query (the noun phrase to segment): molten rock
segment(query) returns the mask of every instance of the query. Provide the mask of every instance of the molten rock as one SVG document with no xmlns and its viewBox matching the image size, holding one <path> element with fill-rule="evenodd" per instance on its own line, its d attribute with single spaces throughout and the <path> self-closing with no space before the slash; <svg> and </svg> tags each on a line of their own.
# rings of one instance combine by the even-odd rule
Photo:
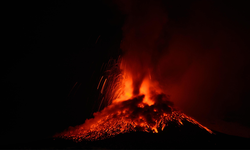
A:
<svg viewBox="0 0 250 150">
<path fill-rule="evenodd" d="M 161 130 L 162 132 L 167 125 L 168 127 L 168 123 L 173 122 L 177 123 L 180 127 L 183 124 L 184 120 L 197 125 L 201 128 L 204 129 L 210 133 L 212 133 L 212 131 L 198 123 L 198 122 L 179 111 L 175 110 L 172 106 L 172 102 L 169 101 L 169 97 L 164 94 L 152 94 L 155 95 L 150 98 L 154 102 L 153 106 L 143 102 L 145 95 L 141 95 L 135 96 L 129 100 L 123 101 L 114 102 L 109 106 L 105 108 L 100 112 L 95 113 L 93 119 L 86 120 L 85 124 L 69 129 L 69 130 L 54 136 L 57 137 L 61 137 L 67 139 L 71 139 L 77 142 L 78 141 L 86 140 L 90 141 L 97 140 L 101 140 L 112 137 L 119 134 L 134 131 L 140 131 L 157 133 Z"/>
</svg>

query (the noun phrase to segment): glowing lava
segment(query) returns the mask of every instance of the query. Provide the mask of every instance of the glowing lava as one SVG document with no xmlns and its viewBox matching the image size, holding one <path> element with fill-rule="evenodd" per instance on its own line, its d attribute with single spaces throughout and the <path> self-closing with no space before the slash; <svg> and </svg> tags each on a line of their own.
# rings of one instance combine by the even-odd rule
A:
<svg viewBox="0 0 250 150">
<path fill-rule="evenodd" d="M 211 133 L 213 132 L 207 128 L 203 126 L 195 120 L 181 112 L 174 109 L 173 107 L 173 103 L 169 100 L 169 96 L 165 95 L 161 90 L 156 82 L 152 82 L 150 73 L 142 78 L 142 82 L 140 85 L 139 91 L 135 91 L 134 82 L 133 76 L 126 72 L 122 72 L 123 77 L 121 82 L 120 80 L 119 83 L 113 83 L 117 88 L 117 84 L 119 84 L 119 89 L 122 89 L 123 91 L 118 98 L 113 100 L 111 104 L 99 112 L 94 113 L 94 118 L 85 121 L 85 123 L 79 126 L 72 128 L 62 133 L 55 135 L 55 137 L 60 137 L 68 139 L 72 139 L 76 141 L 89 140 L 99 140 L 111 137 L 115 135 L 132 131 L 141 131 L 157 133 L 163 130 L 167 126 L 169 122 L 175 122 L 179 125 L 183 125 L 183 121 L 187 121 L 197 125 L 201 128 Z"/>
</svg>

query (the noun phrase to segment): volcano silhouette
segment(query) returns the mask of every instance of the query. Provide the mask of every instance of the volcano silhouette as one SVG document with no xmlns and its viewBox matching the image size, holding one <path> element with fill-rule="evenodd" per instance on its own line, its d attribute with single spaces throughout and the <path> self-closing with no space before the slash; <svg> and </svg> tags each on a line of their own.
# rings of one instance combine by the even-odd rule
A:
<svg viewBox="0 0 250 150">
<path fill-rule="evenodd" d="M 1 148 L 20 148 L 24 149 L 29 148 L 45 148 L 56 149 L 60 148 L 67 149 L 104 149 L 115 149 L 113 148 L 122 149 L 136 149 L 143 148 L 147 149 L 170 148 L 250 148 L 249 143 L 250 139 L 239 137 L 227 135 L 219 132 L 213 131 L 213 134 L 211 134 L 197 125 L 183 119 L 183 125 L 181 126 L 174 122 L 169 122 L 167 126 L 164 130 L 157 133 L 150 133 L 137 130 L 125 133 L 118 134 L 112 137 L 101 140 L 97 140 L 91 141 L 87 140 L 83 140 L 80 142 L 76 142 L 72 139 L 58 138 L 50 138 L 34 142 L 18 144 L 14 145 L 7 145 Z"/>
<path fill-rule="evenodd" d="M 72 140 L 66 139 L 56 138 L 55 141 L 59 143 L 63 143 L 63 145 L 69 148 L 97 148 L 111 149 L 115 148 L 122 149 L 135 149 L 144 148 L 148 149 L 163 148 L 245 148 L 249 147 L 248 142 L 249 144 L 249 139 L 223 134 L 215 131 L 211 134 L 197 125 L 190 122 L 184 119 L 182 127 L 175 122 L 169 122 L 167 127 L 162 131 L 158 133 L 150 133 L 137 130 L 125 133 L 118 134 L 112 137 L 101 140 L 97 140 L 93 141 L 83 140 L 77 143 Z"/>
<path fill-rule="evenodd" d="M 249 139 L 227 135 L 214 131 L 212 131 L 190 117 L 172 107 L 166 96 L 160 94 L 156 97 L 159 103 L 150 106 L 142 103 L 144 95 L 140 95 L 129 100 L 113 104 L 107 107 L 100 112 L 94 114 L 95 118 L 88 120 L 83 124 L 75 127 L 71 127 L 67 130 L 61 133 L 56 134 L 53 138 L 46 139 L 42 141 L 16 145 L 7 145 L 6 148 L 70 148 L 93 149 L 91 148 L 106 149 L 112 149 L 116 148 L 123 149 L 147 148 L 145 149 L 166 148 L 249 148 Z"/>
<path fill-rule="evenodd" d="M 87 141 L 93 141 L 102 140 L 116 136 L 122 134 L 132 132 L 140 132 L 157 133 L 161 132 L 166 128 L 173 126 L 180 127 L 187 123 L 191 123 L 208 132 L 212 135 L 212 131 L 202 125 L 192 118 L 179 111 L 175 110 L 172 106 L 173 104 L 169 101 L 169 97 L 164 94 L 158 94 L 151 98 L 156 102 L 152 105 L 148 105 L 147 103 L 143 103 L 144 95 L 140 95 L 132 98 L 128 100 L 120 102 L 116 102 L 101 111 L 94 114 L 95 117 L 89 120 L 86 120 L 84 124 L 74 127 L 70 127 L 69 130 L 65 131 L 61 133 L 54 136 L 73 140 L 76 142 Z"/>
<path fill-rule="evenodd" d="M 180 126 L 177 122 L 174 121 L 168 122 L 167 127 L 165 127 L 163 131 L 159 131 L 158 133 L 149 132 L 145 132 L 138 128 L 134 128 L 134 130 L 124 133 L 117 134 L 113 136 L 106 138 L 101 139 L 103 140 L 81 140 L 78 145 L 86 146 L 89 148 L 97 146 L 98 149 L 103 147 L 108 148 L 176 148 L 195 147 L 199 148 L 202 144 L 203 145 L 215 146 L 216 145 L 211 145 L 213 136 L 216 134 L 212 134 L 201 128 L 197 125 L 190 122 L 186 120 L 183 120 L 183 125 Z M 77 137 L 76 135 L 70 138 L 65 138 L 66 141 L 74 141 Z M 118 125 L 117 128 L 113 132 L 120 130 Z M 94 132 L 89 133 L 94 135 L 99 134 Z M 103 136 L 108 136 L 107 134 L 103 134 Z M 75 129 L 78 130 L 80 129 Z"/>
<path fill-rule="evenodd" d="M 239 140 L 241 142 L 240 146 L 246 145 L 246 139 L 241 139 L 230 136 L 225 136 L 218 132 L 212 131 L 190 117 L 172 107 L 168 97 L 163 94 L 156 95 L 157 103 L 151 106 L 145 105 L 140 105 L 144 96 L 142 95 L 135 97 L 135 98 L 111 105 L 100 112 L 96 113 L 94 119 L 87 120 L 85 124 L 70 128 L 62 133 L 56 135 L 55 138 L 58 141 L 63 141 L 69 144 L 69 147 L 76 146 L 80 148 L 155 148 L 222 148 L 229 146 L 230 148 L 233 146 L 238 147 Z"/>
<path fill-rule="evenodd" d="M 162 148 L 160 149 L 171 148 L 231 148 L 249 148 L 249 139 L 245 138 L 227 135 L 219 132 L 214 131 L 212 132 L 216 134 L 211 134 L 197 125 L 191 123 L 187 121 L 183 121 L 184 125 L 180 126 L 174 122 L 169 123 L 167 127 L 162 131 L 158 133 L 150 133 L 139 131 L 134 131 L 117 135 L 103 140 L 99 140 L 93 141 L 83 140 L 80 142 L 76 142 L 72 140 L 68 139 L 60 138 L 51 138 L 29 143 L 18 144 L 14 145 L 8 145 L 2 148 L 30 148 L 28 149 L 34 148 L 65 149 L 115 149 L 137 149 L 141 148 L 150 149 L 155 149 Z"/>
</svg>

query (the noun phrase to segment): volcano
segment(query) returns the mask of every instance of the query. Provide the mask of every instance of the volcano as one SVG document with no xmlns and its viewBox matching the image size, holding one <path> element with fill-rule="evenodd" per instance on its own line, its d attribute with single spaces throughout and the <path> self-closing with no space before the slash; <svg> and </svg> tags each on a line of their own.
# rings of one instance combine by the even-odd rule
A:
<svg viewBox="0 0 250 150">
<path fill-rule="evenodd" d="M 231 136 L 220 133 L 216 131 L 213 131 L 202 125 L 193 118 L 174 108 L 173 104 L 169 100 L 169 96 L 162 94 L 158 94 L 151 98 L 153 103 L 145 103 L 145 95 L 141 95 L 135 96 L 130 99 L 123 101 L 116 101 L 101 111 L 94 114 L 94 118 L 86 120 L 84 124 L 75 127 L 71 127 L 67 130 L 54 136 L 53 145 L 62 148 L 90 148 L 107 149 L 120 148 L 124 149 L 137 148 L 190 148 L 237 148 L 241 147 L 243 148 L 248 147 L 247 144 L 249 139 Z"/>
<path fill-rule="evenodd" d="M 84 124 L 75 127 L 71 127 L 67 130 L 54 136 L 56 138 L 61 138 L 74 141 L 75 142 L 82 142 L 106 140 L 114 138 L 121 138 L 130 134 L 135 134 L 137 137 L 137 133 L 144 134 L 147 139 L 150 139 L 156 135 L 153 134 L 159 134 L 168 133 L 170 131 L 180 131 L 183 127 L 190 126 L 196 130 L 199 129 L 204 134 L 213 134 L 212 131 L 195 120 L 174 107 L 173 102 L 170 101 L 170 96 L 165 94 L 158 85 L 152 78 L 149 72 L 148 76 L 139 74 L 132 74 L 125 69 L 123 69 L 124 62 L 120 62 L 121 70 L 116 77 L 120 77 L 114 82 L 108 82 L 107 77 L 102 85 L 101 94 L 105 91 L 114 91 L 109 94 L 109 96 L 113 97 L 111 104 L 106 107 L 101 111 L 94 113 L 94 118 L 86 120 Z M 112 88 L 112 90 L 104 90 L 104 85 L 111 83 L 105 87 Z M 103 76 L 102 76 L 97 88 L 99 88 Z M 139 85 L 138 82 L 138 77 L 142 77 L 142 79 L 139 78 Z M 110 98 L 108 97 L 104 99 L 110 100 Z M 112 95 L 118 95 L 115 97 Z"/>
<path fill-rule="evenodd" d="M 149 133 L 140 131 L 134 131 L 121 134 L 118 134 L 115 136 L 101 140 L 91 140 L 93 141 L 83 139 L 81 142 L 75 142 L 74 140 L 67 138 L 49 138 L 42 140 L 38 140 L 33 142 L 2 146 L 2 148 L 29 149 L 37 148 L 48 149 L 81 149 L 112 149 L 116 148 L 121 149 L 128 149 L 143 148 L 147 149 L 164 148 L 209 148 L 249 148 L 249 139 L 225 134 L 215 131 L 211 131 L 215 134 L 211 134 L 205 130 L 200 128 L 196 125 L 187 121 L 183 121 L 184 125 L 180 126 L 174 122 L 169 122 L 167 127 L 163 131 L 159 131 L 157 134 L 153 133 Z"/>
<path fill-rule="evenodd" d="M 73 140 L 77 142 L 85 140 L 90 141 L 101 140 L 113 137 L 117 135 L 132 132 L 141 132 L 156 133 L 161 132 L 171 124 L 180 127 L 187 124 L 192 124 L 197 127 L 213 135 L 213 132 L 190 117 L 179 111 L 173 109 L 168 103 L 166 95 L 162 94 L 155 97 L 165 102 L 158 103 L 154 105 L 145 105 L 142 101 L 145 96 L 143 95 L 134 98 L 126 101 L 116 103 L 104 109 L 102 112 L 94 114 L 97 117 L 91 120 L 87 120 L 84 124 L 73 128 L 72 126 L 69 130 L 62 133 L 56 135 L 55 137 L 60 137 Z M 86 127 L 89 126 L 89 128 Z"/>
<path fill-rule="evenodd" d="M 204 126 L 194 119 L 175 107 L 173 102 L 171 101 L 171 97 L 162 91 L 157 81 L 155 81 L 148 71 L 144 75 L 132 74 L 122 68 L 116 72 L 110 71 L 111 76 L 107 75 L 111 78 L 102 76 L 98 84 L 97 89 L 101 88 L 101 93 L 107 92 L 102 99 L 100 106 L 105 103 L 105 107 L 101 110 L 93 114 L 94 117 L 86 120 L 84 124 L 69 128 L 63 132 L 56 134 L 51 138 L 36 142 L 17 145 L 5 146 L 9 148 L 66 148 L 102 148 L 106 149 L 121 148 L 207 148 L 216 148 L 249 147 L 247 144 L 250 139 L 241 138 L 222 134 L 211 130 Z M 113 68 L 118 68 L 115 64 Z M 119 66 L 123 66 L 121 62 Z M 143 77 L 141 79 L 136 77 Z M 138 85 L 138 79 L 140 81 Z"/>
</svg>

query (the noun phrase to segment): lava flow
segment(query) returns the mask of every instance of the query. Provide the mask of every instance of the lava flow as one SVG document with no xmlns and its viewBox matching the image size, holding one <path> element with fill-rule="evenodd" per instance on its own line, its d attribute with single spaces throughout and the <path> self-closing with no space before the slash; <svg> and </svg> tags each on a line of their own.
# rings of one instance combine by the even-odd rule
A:
<svg viewBox="0 0 250 150">
<path fill-rule="evenodd" d="M 107 138 L 112 137 L 118 134 L 134 131 L 141 131 L 148 132 L 157 133 L 161 131 L 171 122 L 175 122 L 179 125 L 183 125 L 183 121 L 187 121 L 196 125 L 212 134 L 212 131 L 207 128 L 199 123 L 195 120 L 181 112 L 177 110 L 173 107 L 173 103 L 169 100 L 169 96 L 163 93 L 156 82 L 153 82 L 149 73 L 143 76 L 142 81 L 138 86 L 135 86 L 135 78 L 133 78 L 132 74 L 128 72 L 127 73 L 125 68 L 122 74 L 123 76 L 121 81 L 114 86 L 120 85 L 118 89 L 123 91 L 118 98 L 113 100 L 111 104 L 99 112 L 94 113 L 94 118 L 86 120 L 85 123 L 76 127 L 72 127 L 68 130 L 62 133 L 55 135 L 55 137 L 59 137 L 68 139 L 72 139 L 76 141 L 89 140 L 89 141 L 96 140 L 101 140 Z M 122 64 L 120 69 L 123 69 Z M 135 88 L 139 87 L 139 90 Z"/>
</svg>

